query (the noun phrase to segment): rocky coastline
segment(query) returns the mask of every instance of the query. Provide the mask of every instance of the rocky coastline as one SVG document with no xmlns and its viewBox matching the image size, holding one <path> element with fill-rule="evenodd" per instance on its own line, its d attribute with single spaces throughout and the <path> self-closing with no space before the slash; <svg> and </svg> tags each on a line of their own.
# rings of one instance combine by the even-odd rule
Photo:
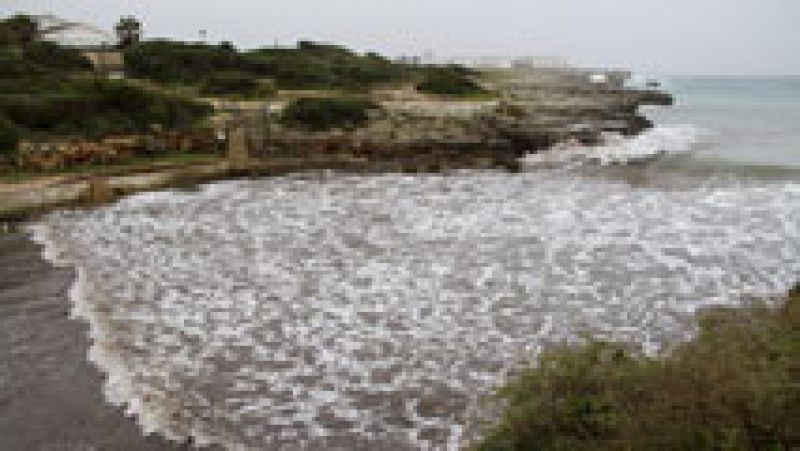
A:
<svg viewBox="0 0 800 451">
<path fill-rule="evenodd" d="M 0 183 L 0 222 L 24 220 L 55 208 L 103 203 L 134 192 L 191 185 L 200 182 L 237 177 L 279 175 L 293 172 L 330 169 L 360 172 L 386 171 L 395 172 L 435 172 L 455 169 L 488 168 L 517 169 L 519 158 L 527 154 L 546 151 L 559 143 L 570 142 L 590 145 L 598 143 L 606 132 L 634 135 L 653 126 L 639 111 L 640 105 L 671 105 L 672 96 L 659 90 L 627 88 L 617 77 L 598 83 L 584 70 L 517 70 L 500 71 L 487 75 L 482 83 L 498 95 L 490 99 L 453 99 L 422 96 L 412 91 L 396 90 L 378 101 L 382 109 L 364 126 L 349 130 L 336 129 L 322 132 L 308 132 L 270 123 L 268 129 L 247 127 L 253 120 L 247 109 L 240 107 L 236 114 L 244 128 L 244 148 L 233 152 L 229 143 L 227 154 L 194 164 L 166 164 L 95 174 L 50 176 L 14 183 Z M 250 113 L 264 111 L 264 103 L 250 108 Z M 281 105 L 266 105 L 272 110 L 280 110 Z"/>
</svg>

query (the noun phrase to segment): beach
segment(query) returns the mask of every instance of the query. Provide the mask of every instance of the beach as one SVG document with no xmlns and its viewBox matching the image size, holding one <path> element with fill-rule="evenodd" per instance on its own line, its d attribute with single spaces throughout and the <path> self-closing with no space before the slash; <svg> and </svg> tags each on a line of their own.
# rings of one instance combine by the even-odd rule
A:
<svg viewBox="0 0 800 451">
<path fill-rule="evenodd" d="M 71 307 L 67 294 L 74 280 L 74 271 L 67 268 L 56 268 L 43 260 L 40 246 L 34 244 L 24 231 L 0 235 L 0 281 L 0 375 L 0 449 L 88 450 L 93 449 L 172 450 L 181 448 L 156 436 L 144 438 L 133 420 L 124 416 L 122 410 L 107 404 L 103 398 L 102 385 L 103 376 L 86 359 L 89 343 L 86 324 L 70 318 Z"/>
</svg>

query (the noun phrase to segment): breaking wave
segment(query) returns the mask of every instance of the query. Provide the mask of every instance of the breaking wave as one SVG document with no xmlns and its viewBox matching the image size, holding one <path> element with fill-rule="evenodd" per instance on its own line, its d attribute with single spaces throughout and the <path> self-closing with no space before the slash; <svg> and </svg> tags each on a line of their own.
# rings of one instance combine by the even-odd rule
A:
<svg viewBox="0 0 800 451">
<path fill-rule="evenodd" d="M 602 144 L 595 146 L 583 146 L 576 144 L 562 144 L 549 151 L 527 155 L 523 160 L 523 164 L 530 166 L 543 166 L 592 163 L 601 165 L 624 164 L 649 160 L 665 154 L 674 154 L 690 152 L 700 139 L 709 135 L 709 132 L 690 125 L 659 125 L 641 134 L 631 137 L 624 137 L 615 133 L 604 134 Z"/>
<path fill-rule="evenodd" d="M 529 361 L 546 343 L 578 340 L 584 335 L 638 342 L 648 353 L 692 335 L 692 313 L 702 306 L 739 303 L 744 297 L 782 293 L 800 274 L 800 182 L 714 178 L 664 189 L 562 171 L 530 171 L 517 174 L 470 171 L 455 175 L 311 176 L 280 177 L 210 184 L 195 193 L 165 192 L 139 194 L 97 209 L 55 212 L 30 228 L 50 261 L 79 270 L 71 295 L 75 315 L 89 322 L 93 344 L 88 357 L 106 373 L 105 395 L 110 402 L 127 407 L 146 433 L 157 432 L 177 441 L 192 437 L 196 444 L 218 443 L 230 449 L 263 449 L 267 447 L 374 449 L 456 448 L 470 436 L 481 397 L 521 363 Z M 656 129 L 608 159 L 653 154 L 672 142 L 671 149 L 686 149 L 690 131 Z"/>
</svg>

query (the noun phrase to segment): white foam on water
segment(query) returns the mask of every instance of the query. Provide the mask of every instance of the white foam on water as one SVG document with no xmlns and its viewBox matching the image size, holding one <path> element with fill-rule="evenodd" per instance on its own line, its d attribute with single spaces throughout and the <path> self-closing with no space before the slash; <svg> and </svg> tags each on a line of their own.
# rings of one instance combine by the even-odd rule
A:
<svg viewBox="0 0 800 451">
<path fill-rule="evenodd" d="M 584 335 L 638 342 L 649 351 L 692 336 L 692 314 L 702 306 L 738 303 L 743 297 L 781 294 L 800 276 L 800 182 L 717 179 L 670 189 L 631 186 L 623 182 L 560 171 L 536 171 L 519 173 L 463 172 L 456 175 L 329 176 L 324 180 L 282 177 L 207 185 L 196 193 L 168 192 L 132 196 L 108 207 L 51 213 L 31 228 L 49 260 L 78 268 L 78 279 L 71 293 L 75 314 L 89 322 L 92 342 L 90 357 L 107 375 L 105 397 L 134 414 L 145 432 L 159 432 L 176 441 L 192 436 L 197 444 L 218 443 L 230 449 L 298 448 L 401 449 L 454 449 L 472 434 L 470 420 L 479 410 L 478 400 L 522 362 L 528 361 L 548 342 L 577 341 Z"/>
<path fill-rule="evenodd" d="M 652 159 L 661 155 L 684 153 L 691 151 L 700 138 L 710 135 L 709 132 L 688 124 L 684 125 L 660 125 L 633 137 L 624 137 L 615 133 L 604 134 L 602 144 L 595 146 L 583 146 L 576 144 L 562 144 L 549 151 L 526 155 L 521 161 L 524 165 L 533 166 L 542 166 L 591 163 L 600 165 L 623 164 Z"/>
</svg>

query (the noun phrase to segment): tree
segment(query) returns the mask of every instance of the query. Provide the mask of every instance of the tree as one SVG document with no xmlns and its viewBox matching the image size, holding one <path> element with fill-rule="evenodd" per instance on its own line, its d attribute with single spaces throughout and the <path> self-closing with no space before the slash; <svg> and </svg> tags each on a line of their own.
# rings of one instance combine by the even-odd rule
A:
<svg viewBox="0 0 800 451">
<path fill-rule="evenodd" d="M 16 15 L 7 19 L 0 21 L 0 45 L 18 45 L 22 46 L 27 45 L 35 41 L 38 37 L 38 25 L 30 16 L 24 15 Z"/>
<path fill-rule="evenodd" d="M 121 18 L 116 25 L 115 30 L 118 40 L 118 45 L 124 48 L 138 43 L 142 35 L 142 24 L 133 16 L 126 16 Z"/>
</svg>

